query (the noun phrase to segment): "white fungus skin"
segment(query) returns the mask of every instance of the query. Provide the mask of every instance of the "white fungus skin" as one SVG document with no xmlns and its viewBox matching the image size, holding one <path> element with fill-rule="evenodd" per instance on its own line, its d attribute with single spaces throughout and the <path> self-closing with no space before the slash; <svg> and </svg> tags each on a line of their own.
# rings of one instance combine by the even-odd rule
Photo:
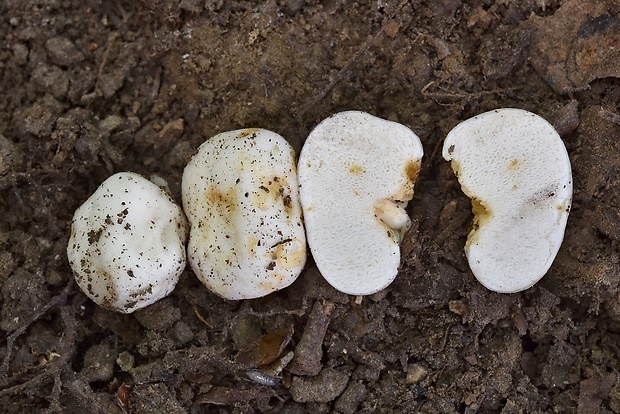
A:
<svg viewBox="0 0 620 414">
<path fill-rule="evenodd" d="M 300 194 L 308 242 L 315 262 L 323 277 L 337 290 L 352 295 L 370 295 L 387 287 L 396 277 L 400 261 L 400 240 L 411 223 L 405 208 L 413 196 L 414 186 L 420 167 L 423 151 L 419 138 L 405 126 L 358 111 L 348 111 L 336 114 L 324 120 L 310 133 L 302 149 L 298 165 L 300 185 Z"/>
<path fill-rule="evenodd" d="M 105 180 L 90 198 L 76 210 L 72 223 L 67 255 L 77 283 L 87 296 L 100 306 L 120 313 L 130 313 L 147 306 L 170 294 L 176 285 L 186 264 L 185 243 L 188 231 L 187 222 L 180 208 L 165 191 L 138 174 L 123 172 L 114 175 Z"/>
<path fill-rule="evenodd" d="M 538 115 L 519 109 L 506 108 L 487 112 L 460 123 L 448 134 L 443 147 L 443 157 L 450 161 L 464 193 L 473 200 L 474 226 L 468 237 L 465 249 L 469 264 L 475 277 L 488 289 L 502 293 L 514 293 L 530 288 L 547 273 L 561 245 L 570 209 L 572 197 L 572 178 L 570 161 L 565 147 L 559 135 L 549 123 Z"/>
<path fill-rule="evenodd" d="M 206 287 L 223 298 L 233 300 L 258 298 L 289 286 L 300 274 L 306 262 L 306 243 L 298 192 L 298 184 L 294 150 L 282 136 L 267 130 L 254 128 L 225 132 L 211 138 L 203 144 L 184 170 L 182 185 L 183 205 L 191 226 L 188 248 L 188 256 L 192 269 Z"/>
</svg>

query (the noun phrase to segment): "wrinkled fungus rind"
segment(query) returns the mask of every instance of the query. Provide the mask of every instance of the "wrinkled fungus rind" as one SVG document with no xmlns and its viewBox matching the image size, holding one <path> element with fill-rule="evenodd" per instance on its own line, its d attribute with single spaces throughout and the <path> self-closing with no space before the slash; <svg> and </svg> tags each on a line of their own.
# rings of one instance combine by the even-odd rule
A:
<svg viewBox="0 0 620 414">
<path fill-rule="evenodd" d="M 147 306 L 170 294 L 176 285 L 186 263 L 185 242 L 187 235 L 187 223 L 181 209 L 166 192 L 140 175 L 132 173 L 118 173 L 105 180 L 90 198 L 76 210 L 72 223 L 67 255 L 77 283 L 87 296 L 99 305 L 107 309 L 123 313 L 130 313 Z"/>
<path fill-rule="evenodd" d="M 308 137 L 301 152 L 298 166 L 301 189 L 300 194 L 308 242 L 314 259 L 323 277 L 337 290 L 351 295 L 369 295 L 386 288 L 396 277 L 400 261 L 400 240 L 411 223 L 405 209 L 414 192 L 414 184 L 419 172 L 423 149 L 419 139 L 411 130 L 400 124 L 357 111 L 348 111 L 335 114 L 318 124 Z"/>
<path fill-rule="evenodd" d="M 570 161 L 565 147 L 559 135 L 549 123 L 538 115 L 520 109 L 506 108 L 487 112 L 460 123 L 447 135 L 443 149 L 443 157 L 451 163 L 463 191 L 472 201 L 474 224 L 467 241 L 465 249 L 469 264 L 475 277 L 490 290 L 503 293 L 512 293 L 528 289 L 541 279 L 547 272 L 556 256 L 562 242 L 572 200 L 572 178 Z"/>
<path fill-rule="evenodd" d="M 211 138 L 203 144 L 184 170 L 182 186 L 184 208 L 191 226 L 188 248 L 188 258 L 195 273 L 207 288 L 224 298 L 233 300 L 257 298 L 289 286 L 301 273 L 306 261 L 306 241 L 303 227 L 294 150 L 282 136 L 264 129 L 243 129 L 222 133 Z"/>
</svg>

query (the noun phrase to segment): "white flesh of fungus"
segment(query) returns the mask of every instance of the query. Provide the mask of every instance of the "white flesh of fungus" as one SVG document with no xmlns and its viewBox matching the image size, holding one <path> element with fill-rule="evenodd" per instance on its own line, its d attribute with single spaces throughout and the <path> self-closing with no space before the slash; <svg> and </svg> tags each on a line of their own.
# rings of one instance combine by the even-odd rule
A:
<svg viewBox="0 0 620 414">
<path fill-rule="evenodd" d="M 298 185 L 294 150 L 281 135 L 262 129 L 243 129 L 219 134 L 205 142 L 184 170 L 182 186 L 184 208 L 191 225 L 188 254 L 193 270 L 205 286 L 222 297 L 235 300 L 261 297 L 290 285 L 301 273 L 306 261 L 306 243 L 298 194 Z"/>
<path fill-rule="evenodd" d="M 400 261 L 399 243 L 411 222 L 404 208 L 413 196 L 414 184 L 418 174 L 423 151 L 419 138 L 405 126 L 358 111 L 348 111 L 336 114 L 321 122 L 309 135 L 301 152 L 299 164 L 300 195 L 309 245 L 318 268 L 326 280 L 339 291 L 353 295 L 369 295 L 384 289 L 395 279 Z"/>
<path fill-rule="evenodd" d="M 87 296 L 102 307 L 122 313 L 130 313 L 149 305 L 166 296 L 173 290 L 186 263 L 185 242 L 187 235 L 187 223 L 179 206 L 160 188 L 140 175 L 132 173 L 118 173 L 108 178 L 84 204 L 77 209 L 73 219 L 67 253 L 77 283 Z"/>
<path fill-rule="evenodd" d="M 562 243 L 572 198 L 572 180 L 570 160 L 563 142 L 552 126 L 544 119 L 527 111 L 508 108 L 485 113 L 458 124 L 448 135 L 443 145 L 443 157 L 450 161 L 464 193 L 471 198 L 474 216 L 474 226 L 468 237 L 465 249 L 469 264 L 475 277 L 490 290 L 503 293 L 511 293 L 524 290 L 532 286 L 543 277 L 550 267 Z"/>
</svg>

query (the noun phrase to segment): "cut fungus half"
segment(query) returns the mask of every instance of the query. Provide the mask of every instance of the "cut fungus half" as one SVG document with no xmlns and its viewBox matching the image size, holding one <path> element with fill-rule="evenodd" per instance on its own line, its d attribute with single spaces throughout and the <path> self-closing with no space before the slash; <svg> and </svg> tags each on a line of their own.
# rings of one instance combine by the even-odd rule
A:
<svg viewBox="0 0 620 414">
<path fill-rule="evenodd" d="M 539 116 L 524 110 L 506 108 L 487 112 L 460 123 L 446 137 L 443 148 L 443 157 L 450 162 L 463 191 L 472 201 L 474 223 L 466 244 L 465 250 L 471 270 L 477 279 L 490 290 L 503 293 L 511 293 L 525 290 L 532 286 L 547 273 L 561 245 L 571 205 L 572 195 L 572 178 L 570 161 L 565 147 L 559 135 L 549 123 Z"/>
<path fill-rule="evenodd" d="M 264 129 L 242 129 L 222 133 L 211 138 L 203 144 L 184 170 L 182 186 L 184 208 L 191 226 L 188 248 L 188 258 L 195 273 L 207 288 L 226 299 L 236 300 L 261 297 L 290 285 L 300 274 L 306 260 L 306 242 L 298 193 L 298 185 L 294 150 L 282 136 Z"/>
<path fill-rule="evenodd" d="M 405 208 L 413 196 L 415 181 L 419 172 L 423 149 L 418 137 L 405 126 L 358 111 L 348 111 L 335 114 L 318 124 L 307 138 L 301 152 L 298 165 L 301 199 L 308 242 L 314 259 L 322 275 L 336 290 L 353 295 L 369 295 L 384 289 L 395 279 L 400 262 L 400 240 L 411 223 Z"/>
</svg>

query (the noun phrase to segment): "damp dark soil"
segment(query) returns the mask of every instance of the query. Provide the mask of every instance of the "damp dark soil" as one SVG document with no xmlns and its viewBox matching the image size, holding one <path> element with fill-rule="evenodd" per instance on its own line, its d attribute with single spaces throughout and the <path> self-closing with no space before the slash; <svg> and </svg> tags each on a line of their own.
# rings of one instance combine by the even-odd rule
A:
<svg viewBox="0 0 620 414">
<path fill-rule="evenodd" d="M 328 413 L 603 413 L 620 412 L 620 180 L 620 4 L 614 0 L 471 0 L 359 0 L 226 1 L 222 0 L 1 0 L 0 13 L 0 411 L 10 413 Z M 293 286 L 262 299 L 230 302 L 212 295 L 188 269 L 170 297 L 129 316 L 97 308 L 75 285 L 65 254 L 73 212 L 109 175 L 123 170 L 166 178 L 178 202 L 182 169 L 200 144 L 220 131 L 257 126 L 281 133 L 298 151 L 313 125 L 337 111 L 358 109 L 404 124 L 420 135 L 426 153 L 409 211 L 413 225 L 402 244 L 402 264 L 396 281 L 385 290 L 360 301 L 331 289 L 311 263 Z M 540 114 L 556 127 L 565 142 L 573 167 L 575 192 L 564 243 L 550 271 L 536 286 L 517 294 L 498 294 L 483 289 L 469 270 L 463 247 L 472 222 L 471 205 L 440 152 L 444 136 L 460 121 L 498 107 L 517 107 Z"/>
</svg>

